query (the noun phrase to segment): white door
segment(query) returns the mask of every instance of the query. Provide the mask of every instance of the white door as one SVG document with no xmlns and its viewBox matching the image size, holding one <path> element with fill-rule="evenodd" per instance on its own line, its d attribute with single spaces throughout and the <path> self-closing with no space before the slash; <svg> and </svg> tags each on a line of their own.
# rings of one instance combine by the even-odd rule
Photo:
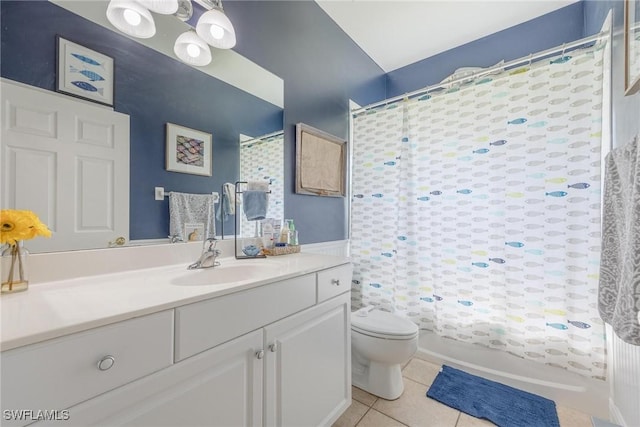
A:
<svg viewBox="0 0 640 427">
<path fill-rule="evenodd" d="M 2 145 L 2 207 L 6 209 L 22 209 L 34 211 L 53 233 L 50 239 L 40 238 L 29 241 L 26 247 L 33 252 L 42 252 L 105 247 L 118 236 L 129 237 L 129 116 L 113 111 L 109 108 L 48 91 L 3 79 L 1 83 L 2 115 L 1 141 Z"/>
<path fill-rule="evenodd" d="M 71 418 L 63 424 L 69 426 L 129 426 L 180 427 L 197 426 L 226 427 L 262 426 L 263 400 L 262 390 L 263 378 L 263 359 L 259 359 L 256 354 L 263 348 L 263 331 L 258 330 L 184 360 L 164 370 L 73 407 L 69 411 Z"/>
<path fill-rule="evenodd" d="M 295 427 L 331 425 L 351 403 L 351 342 L 349 317 L 350 311 L 350 293 L 345 293 L 310 309 L 277 322 L 265 328 L 266 356 L 265 387 L 265 426 L 290 426 Z"/>
</svg>

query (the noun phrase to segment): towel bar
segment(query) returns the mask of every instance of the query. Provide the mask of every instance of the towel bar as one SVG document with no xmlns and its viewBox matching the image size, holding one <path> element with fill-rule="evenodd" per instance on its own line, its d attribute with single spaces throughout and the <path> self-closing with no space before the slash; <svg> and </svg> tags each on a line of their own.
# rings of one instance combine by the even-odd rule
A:
<svg viewBox="0 0 640 427">
<path fill-rule="evenodd" d="M 164 188 L 165 187 L 156 187 L 154 188 L 155 200 L 159 201 L 164 200 L 165 197 L 168 197 L 170 192 L 166 192 Z M 219 201 L 219 193 L 215 192 L 210 193 L 214 196 L 214 203 L 218 203 Z"/>
<path fill-rule="evenodd" d="M 234 254 L 236 259 L 245 259 L 262 258 L 266 258 L 266 255 L 258 255 L 254 256 L 238 255 L 237 241 L 238 239 L 239 217 L 237 208 L 234 215 L 234 225 L 235 229 L 234 238 Z M 246 186 L 247 182 L 245 181 L 235 181 L 235 194 L 241 194 L 244 192 L 240 190 L 240 185 L 245 184 Z M 224 220 L 221 220 L 221 239 L 224 239 Z M 224 197 L 224 191 L 222 187 L 221 190 L 222 197 Z M 223 209 L 223 203 L 220 208 Z M 267 193 L 271 193 L 270 189 Z"/>
</svg>

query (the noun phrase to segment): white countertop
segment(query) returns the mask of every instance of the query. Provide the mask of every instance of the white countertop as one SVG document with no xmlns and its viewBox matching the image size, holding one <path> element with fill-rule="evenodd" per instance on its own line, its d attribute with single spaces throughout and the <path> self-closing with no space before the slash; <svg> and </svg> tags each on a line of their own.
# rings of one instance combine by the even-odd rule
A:
<svg viewBox="0 0 640 427">
<path fill-rule="evenodd" d="M 195 302 L 259 286 L 276 281 L 337 266 L 349 262 L 349 258 L 301 253 L 264 259 L 238 260 L 231 258 L 220 258 L 221 266 L 239 266 L 260 263 L 277 267 L 268 269 L 258 277 L 212 285 L 188 285 L 175 283 L 188 282 L 191 275 L 215 273 L 215 269 L 187 270 L 187 264 L 183 263 L 167 266 L 34 284 L 27 291 L 14 294 L 3 294 L 0 300 L 0 347 L 2 351 L 125 320 Z"/>
</svg>

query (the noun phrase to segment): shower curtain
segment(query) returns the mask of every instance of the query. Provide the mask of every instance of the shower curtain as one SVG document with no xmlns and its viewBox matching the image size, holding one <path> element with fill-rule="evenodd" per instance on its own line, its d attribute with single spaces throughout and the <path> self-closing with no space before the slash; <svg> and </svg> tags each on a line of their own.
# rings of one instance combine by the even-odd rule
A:
<svg viewBox="0 0 640 427">
<path fill-rule="evenodd" d="M 355 114 L 353 122 L 352 210 L 353 308 L 374 304 L 399 314 L 444 337 L 504 350 L 515 355 L 603 380 L 606 372 L 604 326 L 597 312 L 597 290 L 600 254 L 600 187 L 603 81 L 602 46 L 568 53 L 530 65 L 486 76 L 415 99 Z"/>
<path fill-rule="evenodd" d="M 282 132 L 272 136 L 255 138 L 255 142 L 244 143 L 240 147 L 240 179 L 248 182 L 252 181 L 269 182 L 269 202 L 267 214 L 267 218 L 284 219 L 284 206 L 283 202 L 284 184 L 284 160 L 283 156 L 284 138 Z M 240 228 L 239 235 L 243 237 L 254 237 L 256 233 L 256 222 L 247 219 L 240 208 Z"/>
</svg>

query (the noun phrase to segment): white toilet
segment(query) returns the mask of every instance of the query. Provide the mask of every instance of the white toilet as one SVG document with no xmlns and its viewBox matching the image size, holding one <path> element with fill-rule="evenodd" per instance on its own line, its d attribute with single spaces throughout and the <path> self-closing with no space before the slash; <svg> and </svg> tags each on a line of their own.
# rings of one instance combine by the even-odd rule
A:
<svg viewBox="0 0 640 427">
<path fill-rule="evenodd" d="M 418 326 L 409 320 L 373 307 L 365 307 L 351 314 L 352 356 L 352 381 L 353 385 L 379 397 L 390 400 L 397 399 L 402 393 L 404 388 L 401 370 L 403 364 L 407 362 L 417 351 L 418 337 Z"/>
</svg>

